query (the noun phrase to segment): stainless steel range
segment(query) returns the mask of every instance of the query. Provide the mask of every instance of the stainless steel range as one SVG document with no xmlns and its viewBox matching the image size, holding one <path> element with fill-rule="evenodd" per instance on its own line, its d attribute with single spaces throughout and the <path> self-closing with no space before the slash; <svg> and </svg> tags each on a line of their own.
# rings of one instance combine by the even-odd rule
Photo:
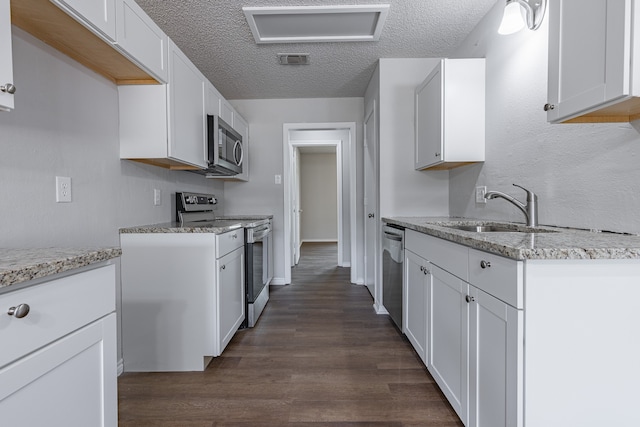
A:
<svg viewBox="0 0 640 427">
<path fill-rule="evenodd" d="M 181 226 L 196 224 L 201 227 L 214 226 L 221 223 L 236 222 L 245 229 L 245 277 L 246 305 L 244 327 L 254 327 L 269 298 L 269 283 L 272 277 L 271 270 L 273 249 L 271 220 L 267 218 L 217 216 L 214 210 L 217 200 L 214 195 L 188 192 L 176 192 L 176 220 Z"/>
</svg>

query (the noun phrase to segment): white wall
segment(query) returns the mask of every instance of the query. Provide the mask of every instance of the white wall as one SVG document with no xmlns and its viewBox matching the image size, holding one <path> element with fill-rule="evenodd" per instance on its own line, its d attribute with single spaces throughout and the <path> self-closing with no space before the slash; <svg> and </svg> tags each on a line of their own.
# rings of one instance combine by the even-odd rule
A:
<svg viewBox="0 0 640 427">
<path fill-rule="evenodd" d="M 337 169 L 335 153 L 301 153 L 300 160 L 300 173 L 301 207 L 303 211 L 301 215 L 301 241 L 337 241 L 338 236 L 337 207 Z"/>
<path fill-rule="evenodd" d="M 356 231 L 359 253 L 362 253 L 362 169 L 362 140 L 363 98 L 329 98 L 325 99 L 282 99 L 260 100 L 236 100 L 231 102 L 238 111 L 250 123 L 250 179 L 248 183 L 225 182 L 225 214 L 255 213 L 274 214 L 274 243 L 275 261 L 274 284 L 281 283 L 284 277 L 284 257 L 285 243 L 283 239 L 284 227 L 284 194 L 282 184 L 274 184 L 274 175 L 283 173 L 283 123 L 311 123 L 356 122 L 356 133 L 358 190 L 357 213 L 358 222 Z M 360 265 L 355 267 L 362 269 L 361 260 L 356 260 Z"/>
<path fill-rule="evenodd" d="M 13 51 L 15 84 L 17 88 L 14 111 L 0 114 L 0 240 L 3 247 L 92 247 L 119 246 L 119 227 L 171 221 L 175 207 L 174 196 L 176 190 L 211 192 L 223 197 L 223 184 L 192 173 L 171 171 L 156 167 L 119 159 L 118 118 L 118 92 L 114 84 L 13 26 Z M 72 203 L 55 203 L 55 176 L 72 177 Z M 153 206 L 153 188 L 162 190 L 161 206 Z"/>
<path fill-rule="evenodd" d="M 524 200 L 522 190 L 512 187 L 511 183 L 518 183 L 536 192 L 539 197 L 539 220 L 544 224 L 640 233 L 640 222 L 637 218 L 640 211 L 640 168 L 637 163 L 640 152 L 640 124 L 548 124 L 542 107 L 547 101 L 547 89 L 548 15 L 540 29 L 534 32 L 525 30 L 511 36 L 499 36 L 497 30 L 503 8 L 499 2 L 484 18 L 455 53 L 455 57 L 486 57 L 486 160 L 483 164 L 456 169 L 450 172 L 450 207 L 451 215 L 509 220 L 523 222 L 525 217 L 514 206 L 501 199 L 490 200 L 486 205 L 476 205 L 474 201 L 474 189 L 476 185 L 486 185 L 489 190 L 501 190 Z"/>
</svg>

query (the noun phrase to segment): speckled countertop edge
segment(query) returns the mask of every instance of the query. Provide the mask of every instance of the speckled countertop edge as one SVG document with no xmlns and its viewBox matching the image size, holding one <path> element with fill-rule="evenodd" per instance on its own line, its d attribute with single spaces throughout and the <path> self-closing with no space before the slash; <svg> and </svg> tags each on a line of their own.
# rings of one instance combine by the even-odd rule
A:
<svg viewBox="0 0 640 427">
<path fill-rule="evenodd" d="M 484 251 L 518 260 L 539 259 L 640 259 L 640 236 L 605 232 L 593 232 L 576 229 L 546 226 L 538 227 L 543 231 L 553 231 L 536 233 L 517 233 L 501 232 L 479 233 L 448 228 L 447 225 L 508 224 L 515 226 L 523 226 L 523 224 L 464 218 L 430 217 L 389 217 L 382 220 L 387 223 L 393 224 Z"/>
<path fill-rule="evenodd" d="M 48 248 L 18 249 L 0 248 L 0 288 L 5 288 L 9 286 L 83 267 L 92 264 L 112 259 L 120 256 L 122 252 L 120 248 Z"/>
<path fill-rule="evenodd" d="M 219 234 L 246 226 L 253 221 L 267 219 L 272 219 L 274 215 L 235 215 L 231 216 L 221 216 L 216 218 L 211 224 L 205 223 L 201 226 L 196 226 L 190 225 L 182 226 L 177 222 L 171 222 L 138 226 L 122 228 L 119 230 L 121 234 L 158 233 L 208 233 Z"/>
</svg>

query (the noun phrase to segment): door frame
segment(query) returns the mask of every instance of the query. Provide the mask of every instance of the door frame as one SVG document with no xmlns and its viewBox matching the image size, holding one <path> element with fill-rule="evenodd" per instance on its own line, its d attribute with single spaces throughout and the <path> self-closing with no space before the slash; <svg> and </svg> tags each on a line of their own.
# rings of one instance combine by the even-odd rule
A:
<svg viewBox="0 0 640 427">
<path fill-rule="evenodd" d="M 292 171 L 293 151 L 296 147 L 318 145 L 331 145 L 337 141 L 333 140 L 314 141 L 308 140 L 292 140 L 291 131 L 318 130 L 348 130 L 349 137 L 347 141 L 341 141 L 336 147 L 336 155 L 338 164 L 338 174 L 338 266 L 351 267 L 351 282 L 355 283 L 356 272 L 354 267 L 356 256 L 356 155 L 356 122 L 338 122 L 336 123 L 283 123 L 283 181 L 284 203 L 284 283 L 291 283 L 292 255 L 291 251 L 292 237 L 292 202 L 291 198 L 292 184 Z M 349 262 L 344 261 L 343 216 L 344 208 L 342 200 L 344 181 L 345 183 L 344 168 L 345 163 L 349 165 L 349 185 L 350 201 L 349 210 L 350 238 L 350 253 L 351 257 Z"/>
</svg>

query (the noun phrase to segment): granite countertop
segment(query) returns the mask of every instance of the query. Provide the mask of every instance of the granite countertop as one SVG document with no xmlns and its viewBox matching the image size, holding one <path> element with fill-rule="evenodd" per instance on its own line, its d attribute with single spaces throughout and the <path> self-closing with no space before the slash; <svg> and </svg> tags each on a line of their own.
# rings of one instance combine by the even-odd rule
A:
<svg viewBox="0 0 640 427">
<path fill-rule="evenodd" d="M 0 253 L 0 289 L 13 285 L 41 278 L 75 269 L 114 258 L 119 257 L 122 253 L 120 248 L 47 248 L 25 249 L 15 249 L 1 248 Z"/>
<path fill-rule="evenodd" d="M 274 215 L 235 215 L 233 216 L 222 216 L 218 217 L 213 221 L 205 221 L 197 223 L 197 225 L 181 225 L 177 222 L 170 222 L 123 228 L 119 232 L 124 234 L 131 233 L 206 233 L 221 234 L 236 229 L 244 227 L 257 220 L 272 219 Z"/>
<path fill-rule="evenodd" d="M 494 232 L 481 233 L 448 228 L 447 225 L 481 225 L 492 224 L 501 225 L 506 224 L 514 227 L 524 227 L 524 224 L 462 218 L 434 217 L 391 217 L 382 219 L 385 223 L 393 224 L 471 247 L 472 248 L 519 260 L 536 259 L 640 259 L 640 236 L 621 233 L 603 232 L 595 232 L 577 229 L 547 226 L 539 226 L 534 233 Z"/>
</svg>

